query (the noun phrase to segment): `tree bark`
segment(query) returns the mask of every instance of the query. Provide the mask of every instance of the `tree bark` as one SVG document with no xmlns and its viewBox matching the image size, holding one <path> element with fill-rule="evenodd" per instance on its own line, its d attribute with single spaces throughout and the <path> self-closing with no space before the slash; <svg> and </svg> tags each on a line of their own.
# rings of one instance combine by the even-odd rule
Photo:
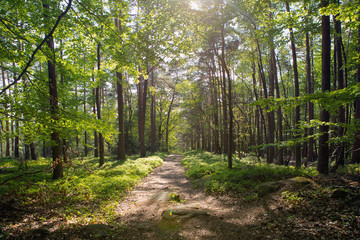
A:
<svg viewBox="0 0 360 240">
<path fill-rule="evenodd" d="M 96 99 L 97 117 L 100 121 L 102 117 L 101 114 L 101 82 L 102 82 L 100 77 L 99 82 L 99 84 L 96 89 Z M 99 141 L 99 158 L 100 156 L 99 163 L 101 167 L 104 163 L 104 141 L 103 137 L 101 133 L 98 133 Z M 100 51 L 101 47 L 101 43 L 99 42 L 97 46 L 97 63 L 98 71 L 102 70 L 101 69 L 101 55 Z"/>
<path fill-rule="evenodd" d="M 157 147 L 156 128 L 156 105 L 155 92 L 151 92 L 151 109 L 150 107 L 151 112 L 150 116 L 151 120 L 151 138 L 150 136 L 151 142 L 151 152 L 153 153 L 157 151 Z M 155 80 L 154 73 L 152 70 L 151 75 L 151 85 L 155 90 Z"/>
<path fill-rule="evenodd" d="M 308 94 L 313 94 L 313 84 L 311 74 L 311 63 L 310 44 L 309 33 L 306 33 L 306 77 L 308 88 Z M 314 130 L 311 126 L 308 130 L 308 135 L 310 136 L 308 144 L 307 159 L 307 163 L 313 161 L 314 149 L 314 138 L 312 137 L 314 133 Z M 308 105 L 309 117 L 309 122 L 314 119 L 314 106 L 313 102 L 309 101 Z"/>
<path fill-rule="evenodd" d="M 145 134 L 145 125 L 146 107 L 147 87 L 147 80 L 145 80 L 143 75 L 141 74 L 139 77 L 139 81 L 137 89 L 138 91 L 138 131 L 140 147 L 140 157 L 145 157 L 146 155 Z M 142 72 L 141 67 L 139 67 L 139 72 Z"/>
<path fill-rule="evenodd" d="M 123 77 L 122 73 L 118 72 L 116 72 L 116 77 L 117 75 L 118 80 L 116 84 L 117 88 L 117 92 L 118 110 L 118 127 L 119 131 L 118 140 L 118 159 L 121 160 L 125 160 L 126 155 L 125 148 L 125 144 L 124 123 L 124 106 L 123 85 Z M 118 29 L 119 33 L 122 33 L 123 29 L 122 27 L 122 23 L 120 19 L 115 19 L 115 24 Z M 120 10 L 120 15 L 121 17 L 122 13 Z M 122 42 L 122 38 L 118 39 Z"/>
<path fill-rule="evenodd" d="M 118 79 L 117 84 L 117 93 L 118 99 L 117 97 L 118 103 L 118 126 L 119 130 L 118 141 L 118 159 L 120 160 L 124 160 L 125 158 L 125 146 L 124 127 L 124 110 L 123 91 L 123 87 L 122 83 L 123 79 L 122 73 L 117 72 L 116 74 Z"/>
<path fill-rule="evenodd" d="M 337 78 L 338 88 L 339 90 L 344 88 L 345 87 L 344 76 L 343 65 L 342 44 L 341 27 L 341 23 L 340 21 L 335 19 L 335 23 L 336 39 L 335 43 L 336 45 L 336 51 L 337 65 L 335 70 L 337 71 Z M 339 166 L 344 166 L 344 145 L 342 142 L 338 144 L 336 151 L 336 163 L 333 169 L 334 173 Z M 338 128 L 338 136 L 339 138 L 343 137 L 345 130 L 343 126 L 340 126 L 345 123 L 345 110 L 344 106 L 340 106 L 338 112 L 338 124 L 340 124 Z"/>
<path fill-rule="evenodd" d="M 293 29 L 292 27 L 289 28 L 290 34 L 291 45 L 292 53 L 293 66 L 294 76 L 295 93 L 295 97 L 300 97 L 299 84 L 298 70 L 297 63 L 297 55 L 295 45 L 295 40 L 294 36 Z M 300 168 L 301 166 L 301 146 L 300 144 L 296 144 L 295 149 L 295 164 L 296 168 Z M 301 106 L 297 105 L 295 111 L 295 125 L 299 124 L 300 122 L 300 107 Z M 288 13 L 290 13 L 289 2 L 286 2 L 286 8 Z M 300 132 L 296 131 L 296 137 L 300 137 Z M 295 126 L 296 130 L 298 127 L 299 126 Z"/>
<path fill-rule="evenodd" d="M 169 143 L 169 128 L 170 116 L 173 105 L 173 104 L 175 98 L 176 90 L 174 87 L 172 97 L 168 111 L 167 115 L 166 126 L 166 149 L 165 149 L 167 153 L 169 150 L 169 146 L 168 141 Z"/>
<path fill-rule="evenodd" d="M 5 147 L 5 155 L 6 157 L 10 157 L 10 142 L 9 133 L 10 129 L 9 127 L 9 123 L 8 116 L 5 121 L 5 126 L 6 130 L 4 135 L 5 135 L 6 142 Z M 3 86 L 5 87 L 6 85 L 6 81 L 4 69 L 2 69 Z M 5 103 L 5 111 L 7 111 L 8 105 L 9 104 Z M 7 93 L 5 89 L 4 94 L 6 98 Z"/>
<path fill-rule="evenodd" d="M 53 179 L 57 179 L 63 177 L 63 163 L 61 151 L 62 142 L 60 138 L 60 133 L 56 126 L 58 123 L 59 118 L 58 116 L 59 112 L 58 99 L 58 94 L 56 74 L 55 67 L 55 59 L 54 42 L 53 37 L 54 36 L 50 35 L 46 42 L 48 47 L 51 51 L 52 55 L 48 60 L 48 72 L 49 82 L 50 104 L 50 111 L 52 124 L 51 129 L 52 150 L 53 166 Z M 43 0 L 43 7 L 45 10 L 44 17 L 46 22 L 49 18 L 49 5 L 47 0 Z"/>
<path fill-rule="evenodd" d="M 331 49 L 330 26 L 330 16 L 323 15 L 321 19 L 322 33 L 322 92 L 330 91 L 330 87 L 331 75 L 330 73 L 331 69 Z M 324 174 L 328 174 L 329 156 L 329 145 L 328 147 L 329 132 L 328 134 L 329 128 L 327 124 L 330 119 L 330 114 L 326 109 L 322 108 L 320 115 L 320 120 L 323 124 L 320 126 L 319 149 L 319 155 L 318 164 L 317 168 L 320 173 Z M 327 6 L 329 2 L 328 0 L 322 0 L 321 3 L 323 7 Z"/>
<path fill-rule="evenodd" d="M 87 137 L 87 131 L 85 131 L 84 134 L 84 156 L 87 157 L 88 155 L 88 148 L 87 144 L 88 146 Z M 84 113 L 88 112 L 87 111 L 86 106 L 86 87 L 84 83 L 84 90 L 83 88 L 84 97 L 83 102 L 84 100 L 84 106 L 83 104 L 84 109 Z"/>
</svg>

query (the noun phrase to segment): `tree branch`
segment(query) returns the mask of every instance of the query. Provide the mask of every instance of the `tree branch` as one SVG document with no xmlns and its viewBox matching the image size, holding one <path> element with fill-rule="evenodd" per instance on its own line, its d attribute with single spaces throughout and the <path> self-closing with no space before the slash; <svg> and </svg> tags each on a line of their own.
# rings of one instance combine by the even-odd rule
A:
<svg viewBox="0 0 360 240">
<path fill-rule="evenodd" d="M 49 33 L 50 34 L 47 34 L 43 40 L 34 51 L 31 56 L 25 67 L 19 76 L 10 84 L 2 89 L 0 93 L 0 96 L 7 90 L 17 83 L 22 77 L 24 75 L 34 59 L 34 58 L 37 53 L 50 37 L 52 36 L 55 31 L 61 20 L 67 13 L 71 7 L 72 1 L 74 0 L 69 0 L 68 6 L 67 7 L 64 12 L 61 13 L 58 18 L 54 26 Z"/>
</svg>

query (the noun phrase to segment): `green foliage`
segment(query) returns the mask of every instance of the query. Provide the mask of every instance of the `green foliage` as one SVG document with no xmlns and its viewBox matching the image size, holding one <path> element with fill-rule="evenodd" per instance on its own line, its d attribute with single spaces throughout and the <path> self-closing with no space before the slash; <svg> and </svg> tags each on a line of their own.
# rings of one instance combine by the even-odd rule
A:
<svg viewBox="0 0 360 240">
<path fill-rule="evenodd" d="M 211 192 L 217 192 L 234 191 L 243 194 L 244 198 L 248 199 L 252 199 L 252 195 L 257 186 L 264 182 L 281 180 L 297 176 L 312 176 L 316 174 L 315 169 L 298 169 L 291 167 L 281 166 L 259 162 L 256 157 L 250 156 L 240 159 L 235 158 L 233 164 L 233 169 L 228 169 L 227 164 L 222 155 L 214 155 L 208 152 L 200 151 L 192 151 L 184 154 L 184 158 L 182 162 L 186 169 L 187 176 L 194 180 L 199 184 L 201 180 L 205 190 Z"/>
</svg>

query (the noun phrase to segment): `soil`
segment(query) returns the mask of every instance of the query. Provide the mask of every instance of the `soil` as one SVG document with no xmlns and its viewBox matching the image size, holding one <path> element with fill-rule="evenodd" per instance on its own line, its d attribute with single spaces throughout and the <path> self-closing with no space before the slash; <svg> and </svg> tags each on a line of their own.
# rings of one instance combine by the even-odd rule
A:
<svg viewBox="0 0 360 240">
<path fill-rule="evenodd" d="M 118 207 L 119 219 L 126 227 L 120 232 L 121 239 L 278 239 L 276 236 L 262 227 L 261 223 L 273 206 L 269 206 L 265 207 L 263 203 L 259 202 L 253 203 L 246 203 L 239 201 L 236 197 L 229 195 L 216 196 L 207 194 L 200 190 L 193 187 L 191 183 L 185 176 L 184 170 L 180 163 L 181 159 L 181 155 L 170 155 L 165 160 L 163 166 L 158 168 L 141 182 L 131 193 Z M 187 210 L 191 210 L 192 215 L 185 218 L 179 217 L 170 218 L 164 217 L 168 211 L 173 211 L 175 216 L 177 209 Z M 179 201 L 166 201 L 166 197 L 162 198 L 158 196 L 169 195 L 179 196 Z"/>
</svg>

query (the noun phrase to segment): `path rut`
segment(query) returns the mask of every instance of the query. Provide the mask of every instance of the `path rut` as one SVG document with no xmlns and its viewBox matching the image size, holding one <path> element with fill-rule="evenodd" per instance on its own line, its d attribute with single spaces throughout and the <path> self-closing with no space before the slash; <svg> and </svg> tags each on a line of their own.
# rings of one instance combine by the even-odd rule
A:
<svg viewBox="0 0 360 240">
<path fill-rule="evenodd" d="M 148 176 L 141 181 L 126 197 L 118 206 L 117 211 L 120 216 L 119 221 L 125 226 L 121 231 L 122 239 L 267 239 L 276 239 L 276 236 L 268 235 L 262 228 L 260 223 L 263 216 L 267 214 L 262 204 L 246 204 L 239 202 L 237 198 L 229 196 L 217 196 L 206 194 L 202 190 L 193 188 L 191 183 L 185 176 L 185 172 L 180 162 L 183 156 L 179 155 L 169 155 L 164 161 L 163 166 L 156 169 Z M 199 215 L 181 220 L 170 220 L 162 219 L 161 215 L 164 210 L 175 208 L 190 208 L 200 212 L 206 212 L 206 215 Z M 171 202 L 157 199 L 156 196 L 165 192 L 174 192 L 180 195 L 182 202 Z"/>
</svg>

